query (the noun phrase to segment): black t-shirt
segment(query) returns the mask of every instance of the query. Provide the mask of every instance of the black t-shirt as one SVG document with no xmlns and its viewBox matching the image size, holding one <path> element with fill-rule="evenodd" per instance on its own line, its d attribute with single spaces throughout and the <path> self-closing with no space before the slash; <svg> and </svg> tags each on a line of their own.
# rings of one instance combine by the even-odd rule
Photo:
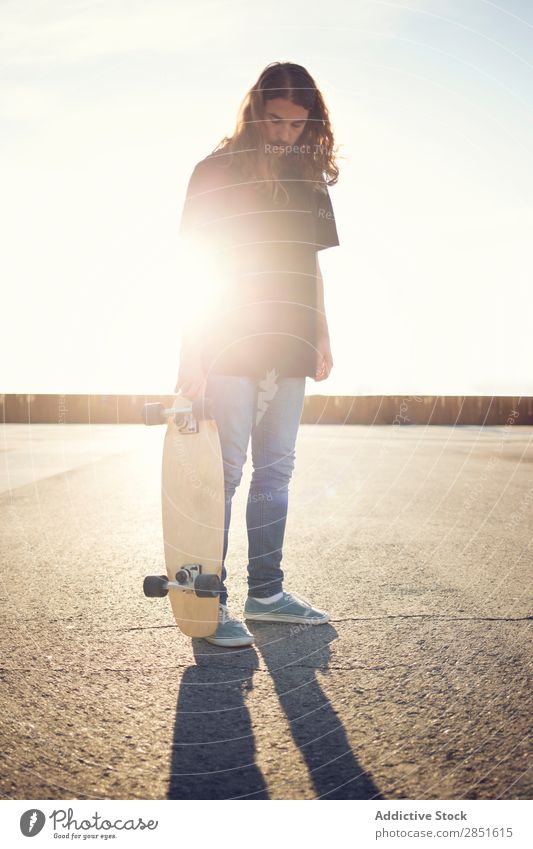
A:
<svg viewBox="0 0 533 849">
<path fill-rule="evenodd" d="M 281 182 L 288 194 L 287 204 L 283 191 L 275 202 L 257 190 L 257 182 L 248 180 L 239 172 L 238 155 L 212 154 L 196 164 L 189 182 L 180 225 L 180 234 L 193 236 L 198 253 L 208 249 L 216 260 L 215 303 L 211 304 L 209 324 L 204 331 L 203 361 L 207 372 L 262 378 L 274 368 L 278 376 L 314 376 L 316 357 L 316 251 L 339 244 L 331 202 L 325 183 L 318 192 L 309 182 L 298 177 L 291 162 L 284 163 Z"/>
</svg>

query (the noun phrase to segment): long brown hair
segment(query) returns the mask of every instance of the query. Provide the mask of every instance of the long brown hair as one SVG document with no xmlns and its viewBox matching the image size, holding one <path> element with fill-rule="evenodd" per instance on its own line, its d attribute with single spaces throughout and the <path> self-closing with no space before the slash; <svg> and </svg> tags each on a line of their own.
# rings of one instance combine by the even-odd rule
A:
<svg viewBox="0 0 533 849">
<path fill-rule="evenodd" d="M 328 111 L 321 93 L 308 71 L 302 66 L 287 62 L 275 62 L 266 66 L 241 103 L 235 130 L 232 136 L 225 136 L 213 151 L 213 155 L 220 155 L 231 160 L 237 155 L 239 168 L 246 179 L 257 183 L 258 189 L 267 192 L 276 200 L 280 186 L 280 159 L 264 153 L 264 137 L 261 130 L 266 101 L 281 97 L 308 110 L 308 117 L 302 133 L 298 139 L 297 147 L 304 146 L 304 153 L 291 154 L 291 160 L 298 163 L 298 172 L 301 178 L 311 183 L 315 189 L 324 191 L 324 183 L 329 186 L 337 183 L 339 171 L 336 161 L 337 152 Z"/>
</svg>

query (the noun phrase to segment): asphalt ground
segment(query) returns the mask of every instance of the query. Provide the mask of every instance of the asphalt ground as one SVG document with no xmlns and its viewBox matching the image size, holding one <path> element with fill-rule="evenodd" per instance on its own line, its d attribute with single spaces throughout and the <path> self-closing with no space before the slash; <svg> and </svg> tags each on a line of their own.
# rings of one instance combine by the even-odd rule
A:
<svg viewBox="0 0 533 849">
<path fill-rule="evenodd" d="M 299 432 L 284 549 L 285 588 L 299 592 L 332 614 L 330 623 L 317 627 L 248 623 L 257 640 L 252 648 L 224 650 L 183 636 L 175 626 L 168 601 L 143 597 L 142 577 L 164 572 L 160 506 L 160 472 L 163 429 L 131 425 L 11 425 L 3 425 L 0 508 L 2 517 L 1 730 L 3 761 L 0 790 L 4 798 L 61 799 L 251 798 L 256 799 L 531 799 L 532 783 L 528 750 L 531 721 L 531 598 L 533 510 L 533 427 L 302 425 Z M 245 601 L 247 549 L 245 515 L 249 461 L 234 501 L 228 558 L 230 609 L 240 615 Z"/>
</svg>

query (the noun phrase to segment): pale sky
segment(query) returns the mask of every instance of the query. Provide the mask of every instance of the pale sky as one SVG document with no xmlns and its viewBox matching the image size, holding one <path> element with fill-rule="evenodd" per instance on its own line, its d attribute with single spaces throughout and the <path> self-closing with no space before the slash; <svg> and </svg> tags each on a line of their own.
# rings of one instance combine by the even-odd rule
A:
<svg viewBox="0 0 533 849">
<path fill-rule="evenodd" d="M 324 94 L 343 156 L 339 184 L 330 190 L 341 246 L 321 253 L 334 366 L 328 381 L 307 380 L 307 394 L 533 394 L 533 362 L 530 329 L 533 311 L 533 4 L 528 0 L 347 0 L 313 4 L 303 0 L 263 3 L 154 0 L 39 0 L 3 0 L 0 9 L 2 80 L 0 84 L 2 273 L 1 392 L 100 393 L 172 393 L 178 368 L 179 339 L 176 309 L 178 224 L 190 171 L 234 126 L 238 105 L 265 65 L 272 61 L 294 61 L 307 67 Z"/>
</svg>

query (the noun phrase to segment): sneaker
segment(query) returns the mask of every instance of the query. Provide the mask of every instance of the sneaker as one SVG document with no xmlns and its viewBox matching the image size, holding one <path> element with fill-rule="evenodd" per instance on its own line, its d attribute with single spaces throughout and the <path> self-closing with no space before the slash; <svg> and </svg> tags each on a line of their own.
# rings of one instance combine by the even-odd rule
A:
<svg viewBox="0 0 533 849">
<path fill-rule="evenodd" d="M 249 596 L 245 605 L 245 618 L 251 620 L 274 622 L 305 623 L 316 625 L 325 623 L 331 618 L 328 613 L 312 607 L 311 603 L 296 593 L 283 592 L 283 598 L 269 604 L 264 604 Z"/>
<path fill-rule="evenodd" d="M 214 645 L 226 647 L 232 647 L 247 646 L 253 644 L 254 638 L 243 622 L 231 616 L 227 606 L 219 604 L 218 621 L 218 626 L 216 631 L 211 635 L 204 638 L 210 643 Z"/>
</svg>

